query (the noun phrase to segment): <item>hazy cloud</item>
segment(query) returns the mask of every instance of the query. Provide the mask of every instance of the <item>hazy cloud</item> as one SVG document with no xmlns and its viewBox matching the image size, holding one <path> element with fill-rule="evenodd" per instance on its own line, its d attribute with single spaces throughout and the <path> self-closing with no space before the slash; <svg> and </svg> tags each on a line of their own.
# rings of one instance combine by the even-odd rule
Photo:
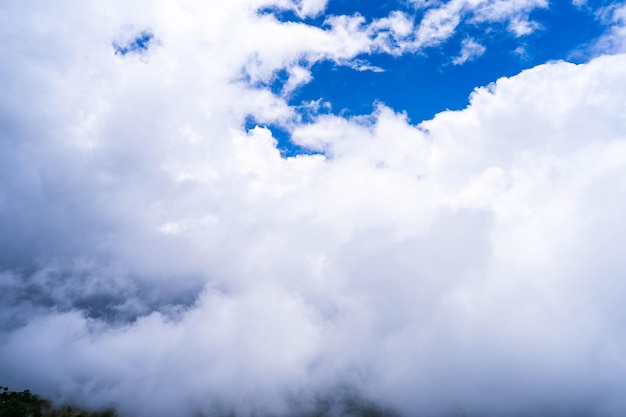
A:
<svg viewBox="0 0 626 417">
<path fill-rule="evenodd" d="M 237 1 L 224 3 L 116 1 L 74 4 L 45 2 L 2 4 L 0 34 L 0 166 L 0 374 L 3 384 L 94 407 L 113 405 L 129 417 L 235 413 L 242 415 L 285 415 L 335 399 L 362 398 L 406 415 L 568 415 L 622 416 L 626 410 L 622 390 L 626 373 L 623 307 L 626 231 L 622 220 L 626 198 L 626 55 L 603 56 L 581 66 L 560 62 L 543 65 L 475 90 L 466 110 L 441 112 L 433 120 L 411 125 L 406 116 L 380 103 L 371 115 L 349 117 L 314 114 L 306 124 L 282 96 L 311 79 L 309 64 L 323 59 L 351 65 L 360 54 L 384 50 L 389 39 L 408 36 L 406 14 L 391 14 L 388 20 L 369 22 L 357 15 L 329 17 L 323 29 L 255 13 L 260 6 L 277 6 L 311 17 L 323 11 L 325 1 L 274 2 Z M 429 9 L 417 30 L 421 45 L 445 41 L 463 19 L 510 22 L 545 4 L 541 1 L 417 2 Z M 116 55 L 112 43 L 127 33 L 140 33 L 146 27 L 158 42 L 148 59 Z M 261 123 L 277 123 L 289 130 L 295 143 L 319 154 L 282 158 L 269 128 L 244 126 L 250 116 Z M 263 86 L 283 69 L 290 77 L 280 95 Z"/>
</svg>

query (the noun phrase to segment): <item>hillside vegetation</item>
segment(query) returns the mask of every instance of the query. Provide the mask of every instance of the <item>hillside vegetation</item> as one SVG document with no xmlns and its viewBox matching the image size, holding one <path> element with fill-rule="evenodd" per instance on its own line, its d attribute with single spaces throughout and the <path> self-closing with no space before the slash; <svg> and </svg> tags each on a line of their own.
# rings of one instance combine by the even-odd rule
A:
<svg viewBox="0 0 626 417">
<path fill-rule="evenodd" d="M 119 417 L 113 409 L 98 411 L 89 411 L 79 407 L 66 405 L 62 406 L 54 406 L 52 402 L 26 390 L 20 392 L 12 391 L 7 387 L 0 386 L 0 417 Z M 295 413 L 293 417 L 327 417 L 331 416 L 346 417 L 397 417 L 395 414 L 354 398 L 347 397 L 339 401 L 320 401 L 314 411 L 303 413 Z M 225 413 L 224 417 L 234 417 L 233 413 Z M 203 416 L 199 412 L 196 416 Z"/>
<path fill-rule="evenodd" d="M 7 387 L 0 387 L 2 391 L 0 394 L 0 417 L 116 417 L 116 413 L 112 410 L 106 410 L 98 412 L 93 412 L 72 406 L 66 406 L 54 407 L 50 401 L 42 398 L 37 395 L 30 392 L 30 390 L 25 390 L 20 392 L 12 391 Z"/>
</svg>

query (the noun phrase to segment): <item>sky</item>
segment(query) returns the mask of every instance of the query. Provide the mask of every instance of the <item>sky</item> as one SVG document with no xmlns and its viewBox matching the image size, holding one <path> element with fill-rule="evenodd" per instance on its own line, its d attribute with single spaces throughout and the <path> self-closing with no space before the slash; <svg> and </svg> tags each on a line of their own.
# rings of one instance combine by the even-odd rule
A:
<svg viewBox="0 0 626 417">
<path fill-rule="evenodd" d="M 626 234 L 626 2 L 605 0 L 233 0 L 225 3 L 194 0 L 0 1 L 0 385 L 31 390 L 54 401 L 94 408 L 114 407 L 122 417 L 263 416 L 349 415 L 355 403 L 403 416 L 565 416 L 622 417 L 626 412 L 626 308 L 623 304 Z"/>
</svg>

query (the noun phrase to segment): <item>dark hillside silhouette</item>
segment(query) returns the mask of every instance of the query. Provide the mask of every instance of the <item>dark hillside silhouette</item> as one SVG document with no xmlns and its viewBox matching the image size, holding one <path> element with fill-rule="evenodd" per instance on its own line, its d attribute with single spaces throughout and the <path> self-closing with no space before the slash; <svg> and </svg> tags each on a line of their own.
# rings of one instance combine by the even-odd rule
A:
<svg viewBox="0 0 626 417">
<path fill-rule="evenodd" d="M 0 417 L 116 417 L 116 413 L 112 410 L 106 410 L 97 412 L 93 412 L 72 406 L 66 406 L 54 407 L 50 401 L 42 398 L 28 390 L 25 390 L 20 392 L 12 391 L 7 387 L 1 387 L 2 391 L 0 394 Z"/>
</svg>

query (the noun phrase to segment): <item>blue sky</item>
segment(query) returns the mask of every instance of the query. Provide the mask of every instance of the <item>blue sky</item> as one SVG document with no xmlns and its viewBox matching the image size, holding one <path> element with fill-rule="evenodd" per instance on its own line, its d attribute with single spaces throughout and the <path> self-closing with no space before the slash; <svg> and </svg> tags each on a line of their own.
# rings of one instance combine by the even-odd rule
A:
<svg viewBox="0 0 626 417">
<path fill-rule="evenodd" d="M 247 0 L 227 1 L 111 0 L 95 2 L 33 1 L 0 2 L 0 325 L 0 383 L 15 390 L 30 389 L 55 401 L 100 409 L 114 406 L 122 417 L 221 416 L 251 417 L 340 414 L 356 402 L 408 416 L 564 416 L 623 417 L 626 413 L 625 259 L 626 233 L 626 5 L 625 1 L 471 0 Z"/>
<path fill-rule="evenodd" d="M 447 109 L 460 110 L 468 104 L 469 94 L 478 86 L 484 86 L 499 78 L 514 75 L 526 69 L 551 60 L 567 60 L 571 62 L 581 62 L 586 60 L 585 45 L 602 34 L 604 28 L 589 11 L 578 8 L 566 1 L 553 3 L 549 10 L 534 12 L 530 17 L 542 26 L 532 34 L 518 38 L 506 31 L 501 24 L 486 24 L 473 28 L 463 28 L 444 44 L 428 48 L 418 54 L 398 57 L 379 54 L 373 56 L 363 55 L 361 58 L 384 70 L 383 72 L 358 71 L 326 62 L 314 67 L 313 81 L 295 94 L 291 102 L 314 100 L 321 98 L 333 104 L 333 111 L 353 115 L 368 114 L 372 111 L 374 102 L 381 101 L 399 111 L 406 111 L 411 121 L 415 123 L 432 118 L 435 114 Z M 390 7 L 377 7 L 369 2 L 330 2 L 327 10 L 331 13 L 359 13 L 369 19 L 380 17 Z M 454 65 L 451 61 L 459 52 L 460 41 L 471 36 L 484 44 L 486 48 L 484 55 L 462 65 Z M 525 48 L 523 53 L 515 53 L 519 47 Z"/>
<path fill-rule="evenodd" d="M 471 92 L 477 87 L 487 85 L 502 77 L 512 76 L 524 70 L 551 61 L 562 60 L 580 64 L 594 56 L 591 46 L 608 29 L 598 16 L 598 8 L 607 2 L 588 2 L 584 5 L 575 5 L 568 1 L 550 2 L 550 7 L 533 10 L 529 19 L 538 25 L 531 33 L 519 36 L 508 31 L 505 22 L 488 22 L 475 25 L 461 24 L 454 34 L 442 43 L 425 48 L 416 53 L 393 56 L 384 53 L 364 54 L 354 57 L 378 70 L 360 70 L 332 61 L 322 61 L 312 65 L 312 80 L 289 95 L 289 104 L 296 108 L 303 103 L 318 100 L 328 103 L 324 111 L 347 116 L 370 114 L 379 102 L 408 115 L 410 121 L 415 124 L 428 119 L 445 110 L 460 110 L 468 105 Z M 271 13 L 283 22 L 302 22 L 323 28 L 328 15 L 362 15 L 368 22 L 384 17 L 394 10 L 401 10 L 417 18 L 425 12 L 410 5 L 391 1 L 383 2 L 330 0 L 323 15 L 315 17 L 300 18 L 292 11 L 269 9 L 264 13 Z M 463 40 L 471 38 L 484 47 L 484 53 L 461 64 L 453 62 L 459 55 Z M 289 141 L 289 132 L 279 126 L 270 124 L 284 154 L 293 155 L 307 151 Z M 279 93 L 287 79 L 286 72 L 278 72 L 272 82 L 272 90 Z M 307 117 L 308 111 L 303 111 L 302 116 Z"/>
</svg>

